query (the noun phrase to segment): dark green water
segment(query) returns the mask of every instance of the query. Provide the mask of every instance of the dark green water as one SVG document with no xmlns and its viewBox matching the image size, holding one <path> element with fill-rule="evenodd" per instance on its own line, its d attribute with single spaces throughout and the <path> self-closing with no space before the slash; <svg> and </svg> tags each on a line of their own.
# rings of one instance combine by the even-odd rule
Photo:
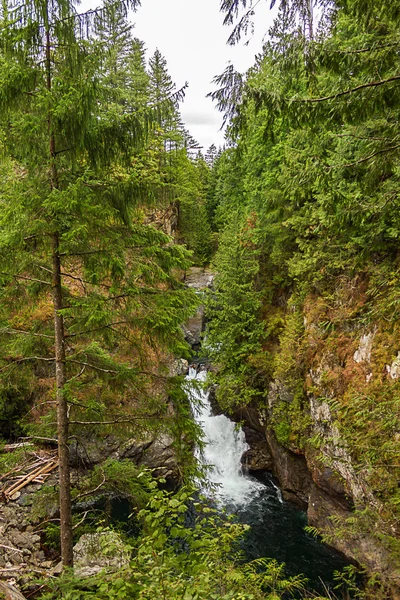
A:
<svg viewBox="0 0 400 600">
<path fill-rule="evenodd" d="M 264 488 L 248 503 L 239 507 L 227 506 L 228 512 L 233 512 L 241 522 L 249 525 L 251 529 L 247 532 L 243 547 L 248 560 L 262 557 L 273 558 L 286 564 L 285 572 L 289 575 L 305 574 L 309 582 L 308 588 L 322 594 L 326 593 L 326 589 L 333 591 L 337 584 L 334 578 L 334 571 L 340 571 L 349 564 L 346 558 L 340 553 L 320 542 L 304 530 L 307 523 L 306 514 L 291 504 L 281 499 L 281 495 L 275 484 L 271 474 L 266 473 L 256 478 L 264 484 Z M 339 598 L 341 593 L 335 591 Z"/>
</svg>

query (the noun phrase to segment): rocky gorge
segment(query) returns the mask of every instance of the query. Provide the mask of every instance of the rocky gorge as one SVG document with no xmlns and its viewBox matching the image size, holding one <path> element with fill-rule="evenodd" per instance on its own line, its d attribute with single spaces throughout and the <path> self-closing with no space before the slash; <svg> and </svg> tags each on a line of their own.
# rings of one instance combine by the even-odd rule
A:
<svg viewBox="0 0 400 600">
<path fill-rule="evenodd" d="M 382 370 L 379 342 L 388 338 L 376 327 L 366 333 L 350 330 L 346 332 L 351 340 L 344 355 L 331 351 L 310 354 L 310 347 L 316 350 L 318 345 L 326 345 L 338 336 L 338 330 L 327 334 L 312 321 L 310 312 L 294 316 L 303 323 L 301 337 L 290 347 L 288 359 L 297 361 L 308 352 L 313 358 L 308 365 L 301 364 L 305 393 L 299 408 L 292 376 L 298 377 L 300 370 L 271 380 L 264 405 L 251 404 L 234 411 L 233 418 L 243 424 L 249 450 L 242 456 L 242 462 L 250 472 L 271 471 L 279 483 L 284 498 L 307 511 L 308 523 L 320 531 L 328 544 L 344 553 L 351 560 L 366 567 L 368 572 L 377 574 L 393 599 L 399 598 L 398 585 L 399 573 L 397 564 L 385 541 L 375 534 L 373 527 L 378 528 L 378 521 L 369 529 L 356 523 L 352 530 L 345 526 L 350 521 L 354 522 L 354 515 L 371 507 L 384 517 L 385 506 L 368 479 L 370 472 L 355 461 L 335 409 L 339 379 L 343 395 L 355 376 L 362 376 L 365 387 L 377 378 L 377 354 L 381 371 L 380 377 L 395 384 L 400 372 L 396 352 L 392 361 L 387 360 Z M 57 563 L 43 550 L 41 524 L 32 517 L 32 505 L 40 483 L 33 481 L 7 503 L 0 506 L 0 576 L 12 583 L 21 579 L 57 573 Z M 71 444 L 71 463 L 75 477 L 110 458 L 117 460 L 127 459 L 154 469 L 156 475 L 167 479 L 172 486 L 179 485 L 179 475 L 172 440 L 165 434 L 154 439 L 122 441 L 109 434 L 101 443 Z M 184 327 L 185 336 L 196 352 L 199 348 L 205 326 L 205 313 L 203 305 Z M 195 268 L 186 278 L 186 283 L 201 293 L 212 284 L 212 272 Z M 187 360 L 177 359 L 170 366 L 171 375 L 184 375 L 188 368 Z M 45 484 L 57 488 L 56 472 L 51 472 Z M 289 426 L 282 435 L 282 421 Z M 390 356 L 391 351 L 385 347 L 385 356 Z M 215 398 L 211 402 L 218 411 Z"/>
</svg>

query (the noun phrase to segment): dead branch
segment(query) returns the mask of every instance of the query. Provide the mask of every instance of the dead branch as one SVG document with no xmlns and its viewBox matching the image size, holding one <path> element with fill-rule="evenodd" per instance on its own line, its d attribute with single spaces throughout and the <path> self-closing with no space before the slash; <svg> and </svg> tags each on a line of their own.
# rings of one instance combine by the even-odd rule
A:
<svg viewBox="0 0 400 600">
<path fill-rule="evenodd" d="M 7 599 L 12 600 L 26 600 L 24 596 L 13 586 L 3 581 L 0 581 L 0 591 Z M 0 569 L 0 572 L 19 571 L 20 567 L 16 568 L 10 568 Z"/>
<path fill-rule="evenodd" d="M 86 511 L 83 516 L 81 520 L 79 522 L 74 525 L 72 529 L 74 530 L 80 526 L 84 521 L 86 517 L 89 512 L 90 511 Z"/>
<path fill-rule="evenodd" d="M 23 551 L 17 548 L 9 546 L 2 544 L 0 544 L 0 548 L 8 549 L 9 550 L 19 553 L 23 554 Z"/>
<path fill-rule="evenodd" d="M 0 453 L 9 453 L 19 449 L 29 447 L 33 445 L 32 443 L 26 442 L 19 442 L 21 443 L 8 444 L 2 447 L 0 447 Z"/>
<path fill-rule="evenodd" d="M 15 483 L 8 488 L 2 491 L 6 499 L 9 498 L 16 493 L 33 481 L 37 476 L 42 475 L 49 473 L 53 470 L 58 467 L 58 462 L 51 458 L 49 462 L 48 460 L 45 465 L 38 468 L 25 477 L 23 481 Z"/>
<path fill-rule="evenodd" d="M 76 497 L 75 496 L 74 501 L 94 494 L 103 486 L 106 481 L 106 477 L 103 472 L 103 481 L 94 489 L 84 493 L 80 494 Z"/>
<path fill-rule="evenodd" d="M 7 276 L 12 277 L 16 279 L 20 279 L 39 283 L 46 285 L 51 287 L 51 283 L 38 279 L 20 275 L 4 272 L 0 272 L 0 274 Z"/>
<path fill-rule="evenodd" d="M 50 335 L 35 333 L 27 331 L 15 329 L 2 328 L 1 330 L 0 328 L 0 333 L 13 334 L 21 334 L 33 336 L 37 337 L 41 337 L 45 338 L 54 339 L 54 337 Z"/>
<path fill-rule="evenodd" d="M 67 359 L 67 362 L 77 364 L 102 372 L 107 373 L 117 374 L 120 372 L 119 371 L 107 369 L 104 369 L 88 363 L 87 362 L 79 361 L 71 359 Z"/>
<path fill-rule="evenodd" d="M 47 358 L 36 356 L 32 356 L 30 357 L 26 357 L 12 360 L 7 364 L 0 369 L 0 373 L 1 372 L 13 365 L 28 361 L 36 360 L 48 362 L 54 362 L 56 358 Z"/>
</svg>

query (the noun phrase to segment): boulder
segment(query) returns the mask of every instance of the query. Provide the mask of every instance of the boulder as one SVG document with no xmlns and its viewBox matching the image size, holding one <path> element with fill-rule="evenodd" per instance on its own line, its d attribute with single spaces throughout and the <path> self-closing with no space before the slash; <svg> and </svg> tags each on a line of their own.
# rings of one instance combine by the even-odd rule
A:
<svg viewBox="0 0 400 600">
<path fill-rule="evenodd" d="M 83 578 L 89 577 L 95 575 L 103 570 L 110 572 L 117 571 L 130 562 L 130 554 L 120 535 L 112 531 L 105 531 L 103 532 L 86 534 L 82 535 L 78 542 L 74 547 L 73 551 L 74 555 L 74 572 L 75 576 Z"/>
</svg>

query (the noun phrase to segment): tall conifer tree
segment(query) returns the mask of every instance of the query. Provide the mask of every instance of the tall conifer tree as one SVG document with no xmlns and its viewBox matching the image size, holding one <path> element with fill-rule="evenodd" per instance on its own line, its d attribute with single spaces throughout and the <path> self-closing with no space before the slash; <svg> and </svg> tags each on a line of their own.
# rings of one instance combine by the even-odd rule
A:
<svg viewBox="0 0 400 600">
<path fill-rule="evenodd" d="M 160 340 L 172 350 L 181 344 L 182 336 L 179 327 L 193 302 L 171 274 L 172 269 L 186 266 L 184 251 L 171 245 L 168 237 L 152 228 L 144 226 L 135 198 L 138 174 L 132 169 L 131 152 L 143 144 L 145 130 L 137 115 L 112 109 L 115 97 L 110 98 L 110 85 L 104 85 L 104 68 L 110 53 L 98 41 L 88 39 L 89 15 L 78 16 L 70 0 L 27 2 L 14 9 L 3 3 L 1 11 L 0 64 L 0 122 L 4 175 L 1 184 L 2 209 L 0 243 L 0 268 L 3 286 L 2 377 L 6 377 L 20 365 L 31 364 L 36 371 L 40 365 L 54 365 L 56 387 L 60 485 L 61 552 L 64 567 L 73 563 L 68 437 L 70 411 L 76 410 L 85 383 L 93 385 L 100 375 L 110 385 L 137 380 L 143 370 L 141 346 Z M 42 306 L 53 305 L 53 332 L 50 328 L 49 314 L 16 324 L 15 309 L 34 298 Z M 114 355 L 118 339 L 132 339 L 137 360 L 116 361 Z M 109 7 L 96 13 L 97 28 L 102 14 L 109 14 Z"/>
</svg>

